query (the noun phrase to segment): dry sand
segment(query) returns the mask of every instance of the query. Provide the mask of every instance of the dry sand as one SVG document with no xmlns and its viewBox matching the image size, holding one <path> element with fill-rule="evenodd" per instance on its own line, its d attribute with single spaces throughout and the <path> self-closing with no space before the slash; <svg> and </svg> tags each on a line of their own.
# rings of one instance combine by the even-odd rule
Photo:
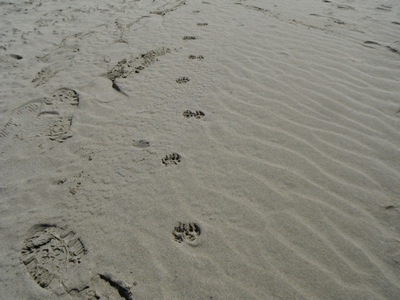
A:
<svg viewBox="0 0 400 300">
<path fill-rule="evenodd" d="M 206 2 L 167 0 L 66 1 L 56 0 L 0 1 L 0 144 L 0 227 L 0 299 L 400 299 L 400 3 L 396 0 L 222 0 Z"/>
</svg>

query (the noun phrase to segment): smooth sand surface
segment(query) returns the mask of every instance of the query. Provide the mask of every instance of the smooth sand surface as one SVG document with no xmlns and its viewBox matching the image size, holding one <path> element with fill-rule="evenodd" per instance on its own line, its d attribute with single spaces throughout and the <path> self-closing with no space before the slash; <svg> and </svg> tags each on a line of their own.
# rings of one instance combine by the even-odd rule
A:
<svg viewBox="0 0 400 300">
<path fill-rule="evenodd" d="M 0 1 L 0 299 L 391 299 L 400 299 L 400 4 L 397 0 L 231 0 L 205 1 L 117 0 L 67 1 L 55 0 Z"/>
</svg>

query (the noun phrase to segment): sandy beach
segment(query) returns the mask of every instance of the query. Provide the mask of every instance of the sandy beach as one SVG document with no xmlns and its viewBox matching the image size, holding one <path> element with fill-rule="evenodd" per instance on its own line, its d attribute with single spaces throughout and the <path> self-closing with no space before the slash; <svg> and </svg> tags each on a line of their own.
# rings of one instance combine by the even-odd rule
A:
<svg viewBox="0 0 400 300">
<path fill-rule="evenodd" d="M 400 4 L 398 0 L 155 0 L 78 1 L 45 0 L 17 1 L 0 1 L 0 299 L 86 299 L 268 299 L 400 299 Z"/>
</svg>

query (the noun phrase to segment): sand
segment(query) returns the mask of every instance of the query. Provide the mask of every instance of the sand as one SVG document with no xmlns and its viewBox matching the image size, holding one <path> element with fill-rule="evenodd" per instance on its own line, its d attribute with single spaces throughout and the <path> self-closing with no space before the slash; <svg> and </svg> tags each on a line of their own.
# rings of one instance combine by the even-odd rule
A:
<svg viewBox="0 0 400 300">
<path fill-rule="evenodd" d="M 234 0 L 204 1 L 148 0 L 86 1 L 37 0 L 0 2 L 0 290 L 0 299 L 366 299 L 400 299 L 400 3 L 396 0 Z"/>
</svg>

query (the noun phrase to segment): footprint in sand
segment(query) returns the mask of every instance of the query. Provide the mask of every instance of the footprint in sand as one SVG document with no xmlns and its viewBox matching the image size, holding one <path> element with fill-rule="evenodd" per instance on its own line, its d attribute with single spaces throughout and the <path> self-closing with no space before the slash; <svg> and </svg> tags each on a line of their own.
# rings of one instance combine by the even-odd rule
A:
<svg viewBox="0 0 400 300">
<path fill-rule="evenodd" d="M 40 70 L 32 81 L 35 85 L 35 87 L 37 87 L 46 83 L 50 81 L 60 70 L 60 68 L 55 68 L 54 66 L 44 67 L 41 71 Z"/>
<path fill-rule="evenodd" d="M 177 1 L 165 4 L 160 7 L 151 13 L 151 14 L 155 14 L 159 15 L 164 16 L 168 13 L 172 12 L 176 10 L 181 6 L 186 4 L 185 0 L 184 0 L 177 2 Z"/>
<path fill-rule="evenodd" d="M 110 69 L 106 74 L 107 78 L 111 80 L 112 86 L 113 89 L 127 96 L 127 94 L 123 92 L 117 83 L 117 79 L 122 78 L 126 78 L 132 74 L 139 74 L 143 70 L 158 61 L 160 57 L 165 55 L 171 53 L 171 49 L 162 47 L 154 50 L 152 50 L 137 57 L 129 59 L 123 59 Z"/>
<path fill-rule="evenodd" d="M 204 56 L 200 55 L 195 56 L 197 55 L 189 55 L 188 58 L 192 60 L 196 60 L 195 59 L 199 60 L 203 60 L 204 58 Z"/>
<path fill-rule="evenodd" d="M 124 281 L 115 279 L 114 275 L 106 273 L 100 274 L 95 274 L 91 278 L 81 274 L 87 272 L 86 265 L 81 263 L 87 251 L 81 240 L 74 231 L 67 230 L 56 225 L 44 224 L 40 224 L 32 227 L 26 235 L 21 252 L 21 260 L 26 267 L 28 272 L 39 286 L 53 292 L 58 295 L 68 293 L 79 298 L 88 300 L 101 299 L 115 299 L 119 297 L 128 300 L 132 300 L 131 286 Z"/>
<path fill-rule="evenodd" d="M 113 288 L 117 291 L 120 296 L 121 297 L 127 300 L 133 300 L 133 296 L 131 292 L 131 288 L 128 284 L 121 280 L 115 280 L 111 274 L 98 274 L 100 278 L 101 279 L 107 283 Z M 100 297 L 98 298 L 92 298 L 95 299 L 101 299 Z"/>
<path fill-rule="evenodd" d="M 176 80 L 176 82 L 180 84 L 189 82 L 191 80 L 187 77 L 181 77 Z"/>
<path fill-rule="evenodd" d="M 193 117 L 197 119 L 200 119 L 205 116 L 204 112 L 200 111 L 197 111 L 193 112 L 189 110 L 187 110 L 183 112 L 183 116 L 186 118 L 191 118 Z"/>
<path fill-rule="evenodd" d="M 178 222 L 177 227 L 176 225 L 172 233 L 174 240 L 180 243 L 184 242 L 187 243 L 192 246 L 197 245 L 199 236 L 201 235 L 201 230 L 200 226 L 196 223 L 186 223 Z"/>
<path fill-rule="evenodd" d="M 165 156 L 162 160 L 162 162 L 165 166 L 176 165 L 181 161 L 182 157 L 178 153 L 174 152 L 173 153 Z"/>
<path fill-rule="evenodd" d="M 122 280 L 116 279 L 115 275 L 108 273 L 99 273 L 94 275 L 91 279 L 86 291 L 83 294 L 85 300 L 110 299 L 118 299 L 133 300 L 133 295 L 131 291 L 132 286 L 126 282 Z"/>
<path fill-rule="evenodd" d="M 150 146 L 150 142 L 145 140 L 133 140 L 133 146 L 139 148 L 146 148 Z"/>
<path fill-rule="evenodd" d="M 70 269 L 81 263 L 81 260 L 87 252 L 86 248 L 80 239 L 73 231 L 64 229 L 55 225 L 44 224 L 40 224 L 32 227 L 24 240 L 21 252 L 21 259 L 26 267 L 28 272 L 40 287 L 58 292 L 64 285 L 64 274 Z"/>
<path fill-rule="evenodd" d="M 0 140 L 8 137 L 17 138 L 23 140 L 28 140 L 40 136 L 46 136 L 55 141 L 61 142 L 73 136 L 70 130 L 74 113 L 79 104 L 79 96 L 77 92 L 68 88 L 61 88 L 54 91 L 50 97 L 48 97 L 32 100 L 13 110 L 8 121 L 0 131 Z"/>
</svg>

